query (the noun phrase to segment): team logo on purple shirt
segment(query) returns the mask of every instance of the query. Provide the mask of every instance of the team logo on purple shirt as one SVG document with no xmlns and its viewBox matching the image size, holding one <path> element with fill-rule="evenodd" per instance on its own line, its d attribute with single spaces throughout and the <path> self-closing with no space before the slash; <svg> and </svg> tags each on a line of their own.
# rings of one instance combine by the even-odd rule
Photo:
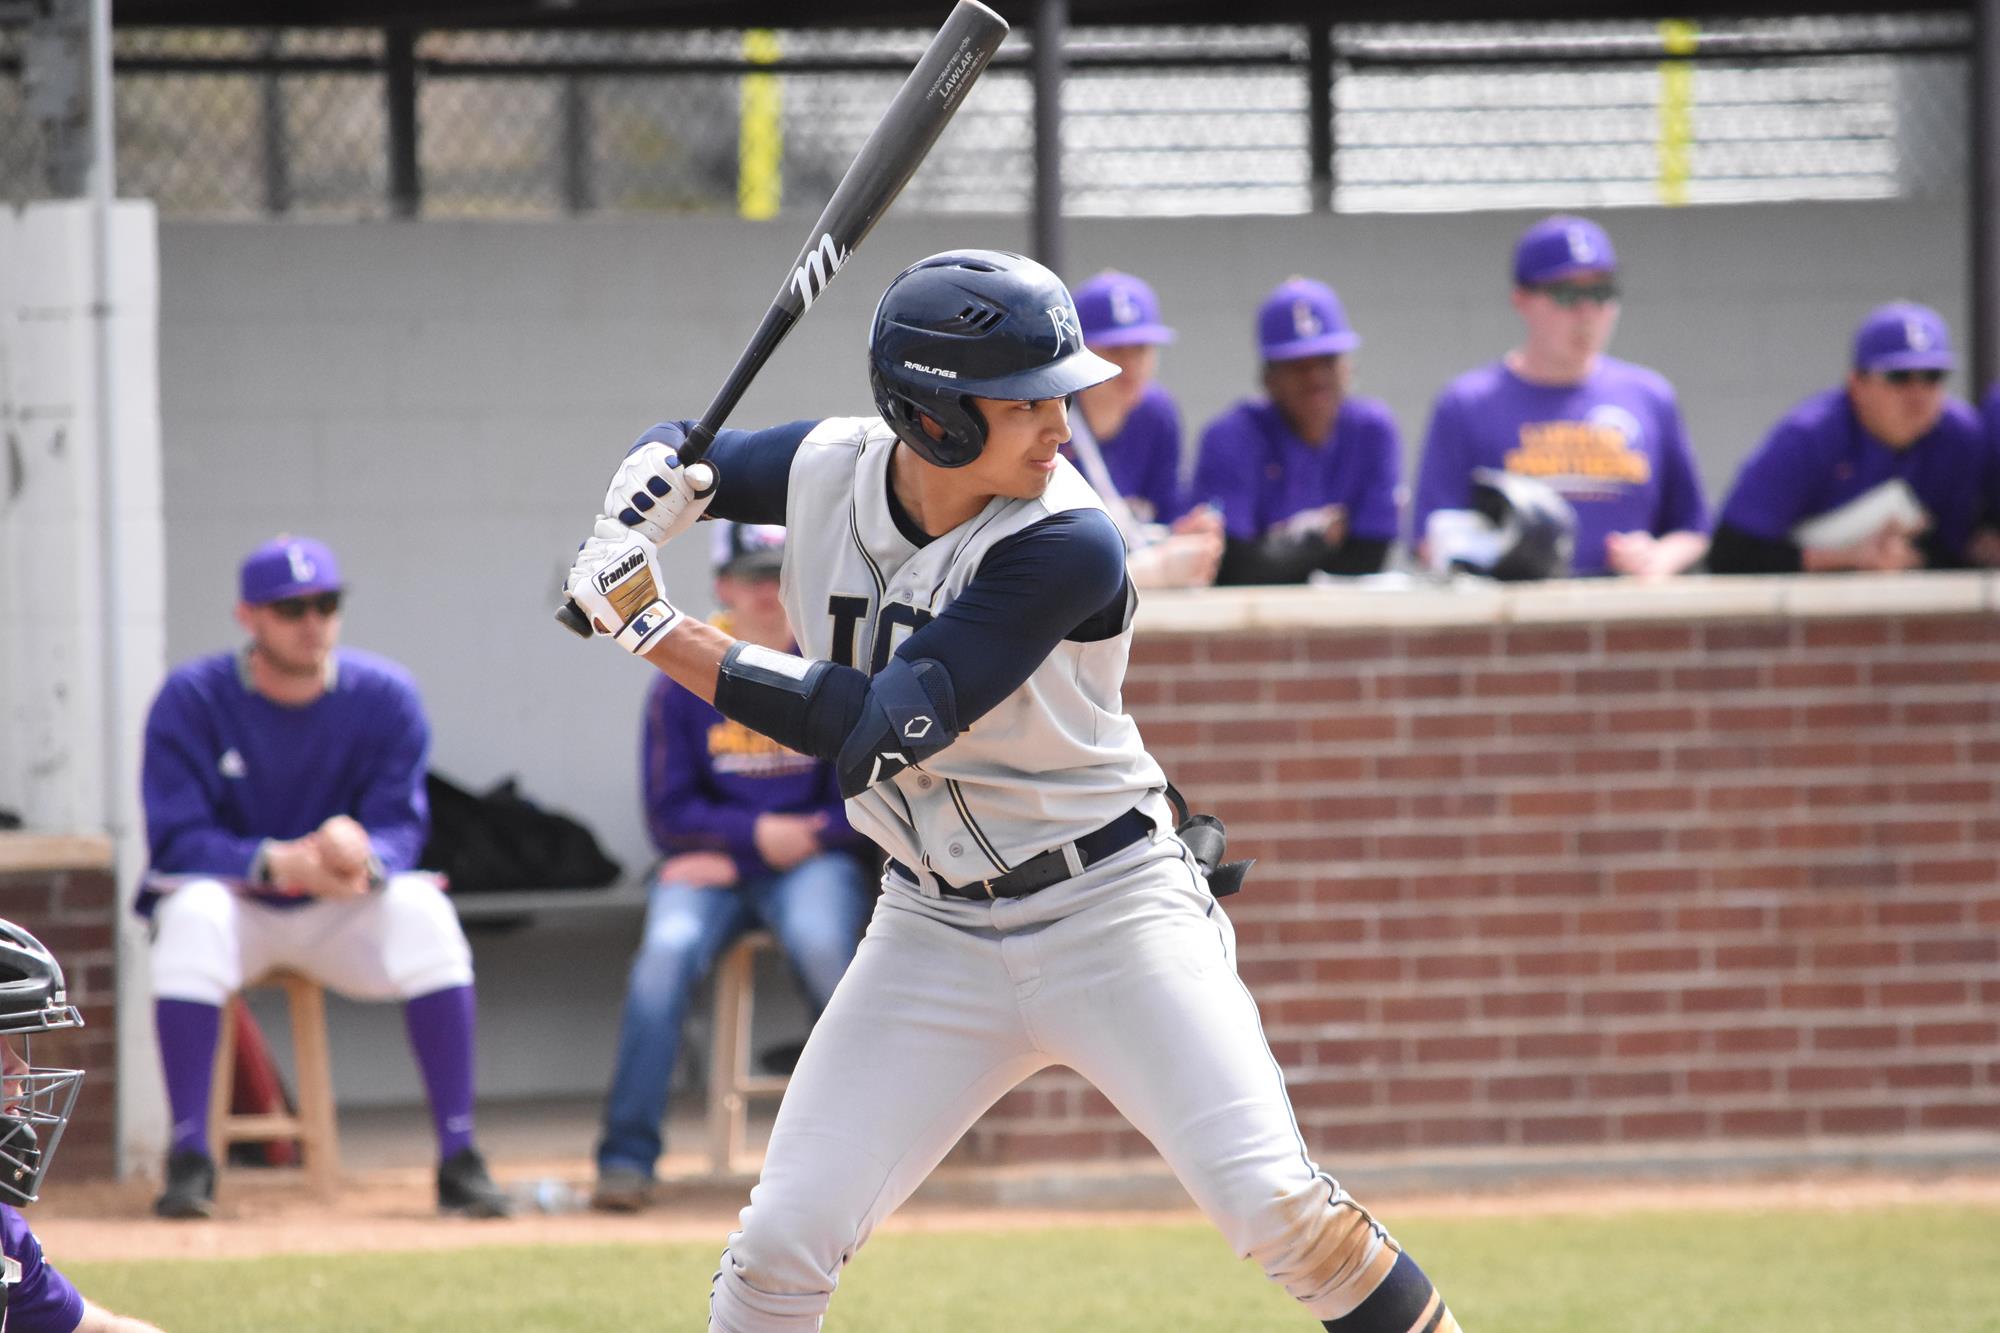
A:
<svg viewBox="0 0 2000 1333">
<path fill-rule="evenodd" d="M 709 727 L 706 736 L 711 767 L 716 773 L 752 777 L 775 777 L 808 772 L 816 762 L 812 757 L 801 755 L 735 721 L 724 719 Z"/>
<path fill-rule="evenodd" d="M 1520 426 L 1515 447 L 1503 459 L 1506 471 L 1558 483 L 1568 482 L 1586 489 L 1600 488 L 1607 484 L 1633 486 L 1646 484 L 1652 473 L 1651 460 L 1637 445 L 1645 432 L 1634 414 L 1616 404 L 1597 404 L 1582 421 L 1570 420 L 1527 422 Z"/>
</svg>

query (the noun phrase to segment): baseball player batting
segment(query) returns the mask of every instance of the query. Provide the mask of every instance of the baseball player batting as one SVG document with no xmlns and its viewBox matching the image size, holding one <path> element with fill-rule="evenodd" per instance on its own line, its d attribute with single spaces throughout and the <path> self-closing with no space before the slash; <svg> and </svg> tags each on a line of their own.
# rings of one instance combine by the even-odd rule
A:
<svg viewBox="0 0 2000 1333">
<path fill-rule="evenodd" d="M 1432 1283 L 1378 1222 L 1310 1159 L 1251 998 L 1235 973 L 1233 932 L 1198 859 L 1176 832 L 1165 777 L 1120 703 L 1135 602 L 1117 529 L 1088 485 L 1057 452 L 1069 433 L 1065 399 L 1117 371 L 1083 347 L 1073 298 L 1050 270 L 1018 255 L 969 249 L 925 258 L 892 281 L 876 311 L 869 347 L 876 415 L 719 434 L 711 452 L 723 481 L 706 496 L 688 483 L 674 453 L 682 425 L 655 426 L 626 457 L 568 579 L 568 592 L 607 635 L 747 727 L 835 764 L 852 822 L 888 853 L 883 892 L 856 957 L 808 1041 L 774 1126 L 763 1170 L 712 1287 L 709 1328 L 734 1332 L 818 1329 L 845 1262 L 995 1100 L 1038 1069 L 1059 1063 L 1080 1072 L 1153 1142 L 1227 1240 L 1338 1333 L 1453 1333 L 1458 1327 Z M 780 586 L 800 655 L 740 643 L 674 609 L 656 554 L 703 512 L 789 528 Z"/>
</svg>

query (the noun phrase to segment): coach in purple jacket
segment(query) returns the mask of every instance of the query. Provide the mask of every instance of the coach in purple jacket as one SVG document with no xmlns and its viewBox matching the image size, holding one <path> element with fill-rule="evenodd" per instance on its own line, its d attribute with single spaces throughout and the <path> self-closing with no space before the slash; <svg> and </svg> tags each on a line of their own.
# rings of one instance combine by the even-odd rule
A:
<svg viewBox="0 0 2000 1333">
<path fill-rule="evenodd" d="M 183 1220 L 211 1216 L 216 1172 L 205 1138 L 221 1008 L 242 985 L 273 969 L 293 969 L 357 1000 L 401 1000 L 410 1041 L 429 1097 L 438 1141 L 437 1201 L 444 1211 L 491 1219 L 511 1210 L 473 1141 L 475 1003 L 471 955 L 454 910 L 432 877 L 412 872 L 428 831 L 424 775 L 430 732 L 415 685 L 400 665 L 339 644 L 344 585 L 333 551 L 309 537 L 282 536 L 257 548 L 241 564 L 236 618 L 249 639 L 241 650 L 196 659 L 171 672 L 148 713 L 141 784 L 151 862 L 141 910 L 151 909 L 156 1023 L 173 1123 L 159 1215 Z"/>
<path fill-rule="evenodd" d="M 1586 219 L 1557 215 L 1534 224 L 1518 239 L 1514 255 L 1512 303 L 1524 326 L 1523 342 L 1499 360 L 1459 376 L 1436 399 L 1424 446 L 1413 508 L 1412 537 L 1421 554 L 1431 513 L 1470 507 L 1473 471 L 1481 467 L 1534 477 L 1561 493 L 1578 515 L 1573 564 L 1576 575 L 1619 574 L 1653 579 L 1680 573 L 1702 557 L 1708 544 L 1709 510 L 1672 386 L 1654 370 L 1605 355 L 1618 319 L 1617 259 L 1604 229 Z"/>
<path fill-rule="evenodd" d="M 830 765 L 793 752 L 735 722 L 662 676 L 648 698 L 642 752 L 644 803 L 653 841 L 666 858 L 655 873 L 641 945 L 632 965 L 613 1074 L 598 1149 L 593 1207 L 614 1212 L 636 1211 L 650 1200 L 682 1021 L 694 991 L 732 940 L 760 925 L 773 931 L 816 1015 L 822 1010 L 855 952 L 872 904 L 870 884 Z M 714 534 L 720 619 L 736 637 L 780 651 L 794 649 L 779 593 L 783 528 L 716 522 Z"/>
</svg>

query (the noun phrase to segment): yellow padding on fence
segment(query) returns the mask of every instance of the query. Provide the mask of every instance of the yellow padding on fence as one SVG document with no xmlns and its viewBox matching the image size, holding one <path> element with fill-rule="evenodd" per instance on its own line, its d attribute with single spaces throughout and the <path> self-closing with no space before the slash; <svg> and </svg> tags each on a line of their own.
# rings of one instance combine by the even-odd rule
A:
<svg viewBox="0 0 2000 1333">
<path fill-rule="evenodd" d="M 767 219 L 776 216 L 782 202 L 782 88 L 778 74 L 754 73 L 743 76 L 740 90 L 738 199 L 740 216 L 751 219 Z M 777 33 L 767 29 L 751 29 L 744 34 L 743 50 L 746 60 L 761 64 L 775 63 L 780 53 Z"/>
</svg>

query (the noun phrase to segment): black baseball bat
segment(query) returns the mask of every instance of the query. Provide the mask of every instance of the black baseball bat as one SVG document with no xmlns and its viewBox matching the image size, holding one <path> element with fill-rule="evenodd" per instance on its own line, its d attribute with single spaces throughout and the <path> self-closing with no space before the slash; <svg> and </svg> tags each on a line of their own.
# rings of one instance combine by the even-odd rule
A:
<svg viewBox="0 0 2000 1333">
<path fill-rule="evenodd" d="M 1010 29 L 1005 20 L 977 0 L 959 0 L 859 152 L 809 234 L 809 238 L 749 342 L 702 417 L 676 451 L 683 465 L 691 467 L 703 457 L 721 426 L 781 342 L 826 288 L 910 179 Z M 590 620 L 573 600 L 566 600 L 556 617 L 567 628 L 586 639 L 594 633 Z M 705 464 L 706 476 L 697 483 L 704 495 L 720 481 L 713 464 Z"/>
</svg>

